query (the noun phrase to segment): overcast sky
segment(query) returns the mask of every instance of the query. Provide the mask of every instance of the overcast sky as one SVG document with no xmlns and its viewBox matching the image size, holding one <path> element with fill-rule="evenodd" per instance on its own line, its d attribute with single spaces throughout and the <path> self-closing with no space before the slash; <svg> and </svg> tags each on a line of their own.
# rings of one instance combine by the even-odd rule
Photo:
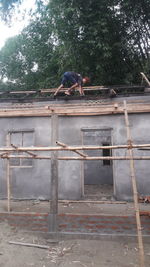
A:
<svg viewBox="0 0 150 267">
<path fill-rule="evenodd" d="M 35 4 L 35 0 L 23 0 L 23 2 L 21 6 L 21 13 L 19 14 L 15 14 L 13 18 L 11 27 L 10 27 L 3 22 L 0 21 L 0 50 L 3 47 L 7 38 L 14 36 L 20 33 L 23 28 L 28 25 L 29 20 L 29 16 L 26 15 L 23 20 L 22 17 L 22 16 L 25 12 L 25 8 L 27 12 L 28 11 L 31 9 L 34 9 Z"/>
</svg>

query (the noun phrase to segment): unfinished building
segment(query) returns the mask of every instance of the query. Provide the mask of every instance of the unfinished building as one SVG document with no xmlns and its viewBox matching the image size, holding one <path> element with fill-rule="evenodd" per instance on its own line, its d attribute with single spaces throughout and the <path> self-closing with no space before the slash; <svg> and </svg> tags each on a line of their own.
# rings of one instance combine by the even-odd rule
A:
<svg viewBox="0 0 150 267">
<path fill-rule="evenodd" d="M 26 158 L 16 158 L 18 147 L 43 147 L 56 146 L 57 141 L 59 146 L 101 146 L 109 148 L 98 150 L 88 150 L 84 151 L 87 157 L 105 157 L 101 160 L 84 160 L 83 156 L 81 161 L 74 151 L 58 151 L 58 193 L 59 199 L 71 199 L 78 200 L 87 197 L 93 197 L 99 193 L 101 197 L 112 198 L 119 200 L 132 200 L 132 191 L 129 161 L 124 160 L 120 157 L 127 157 L 128 149 L 112 149 L 108 146 L 128 145 L 124 115 L 124 106 L 123 101 L 127 100 L 127 108 L 130 118 L 130 126 L 133 143 L 138 145 L 150 143 L 150 138 L 149 134 L 150 130 L 149 120 L 150 106 L 149 102 L 150 96 L 143 86 L 123 87 L 115 88 L 118 97 L 109 97 L 110 88 L 89 88 L 85 89 L 86 97 L 82 99 L 76 96 L 66 97 L 61 96 L 55 99 L 48 95 L 53 90 L 41 90 L 40 97 L 32 97 L 36 92 L 10 92 L 6 99 L 4 92 L 1 96 L 0 121 L 0 147 L 11 147 L 17 150 L 11 153 L 12 157 L 9 162 L 10 167 L 11 187 L 11 197 L 15 199 L 51 199 L 51 160 L 47 159 L 35 159 L 31 154 Z M 149 161 L 145 160 L 138 161 L 143 157 L 148 157 L 150 152 L 141 148 L 136 147 L 134 150 L 135 161 L 136 175 L 139 195 L 144 196 L 149 195 L 150 182 L 149 177 L 150 168 Z M 7 163 L 2 154 L 0 161 L 1 176 L 0 179 L 0 199 L 7 198 L 7 186 L 6 179 Z M 46 151 L 38 152 L 38 156 L 50 156 L 50 152 Z M 89 92 L 92 90 L 99 93 L 90 97 Z M 56 120 L 53 125 L 52 118 L 55 114 Z M 111 157 L 117 157 L 121 160 L 112 160 Z M 61 157 L 67 158 L 61 161 Z M 18 93 L 19 97 L 15 98 Z"/>
</svg>

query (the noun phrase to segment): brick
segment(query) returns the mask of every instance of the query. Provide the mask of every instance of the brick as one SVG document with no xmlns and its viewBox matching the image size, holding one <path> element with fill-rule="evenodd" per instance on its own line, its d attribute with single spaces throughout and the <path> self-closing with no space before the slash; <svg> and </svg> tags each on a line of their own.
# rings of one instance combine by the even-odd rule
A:
<svg viewBox="0 0 150 267">
<path fill-rule="evenodd" d="M 73 225 L 70 227 L 75 228 L 80 228 L 76 225 Z"/>
<path fill-rule="evenodd" d="M 100 229 L 103 228 L 101 229 L 106 228 L 110 228 L 108 226 L 104 225 L 96 225 L 95 227 L 99 229 Z"/>
<path fill-rule="evenodd" d="M 119 227 L 117 226 L 111 226 L 110 228 L 114 230 L 119 229 Z"/>
<path fill-rule="evenodd" d="M 59 227 L 64 228 L 68 227 L 67 226 L 67 224 L 60 224 Z"/>
<path fill-rule="evenodd" d="M 127 226 L 122 226 L 123 229 L 132 230 L 132 228 Z"/>
<path fill-rule="evenodd" d="M 94 229 L 95 227 L 96 226 L 86 225 L 85 224 L 85 228 L 90 229 Z"/>
<path fill-rule="evenodd" d="M 126 222 L 122 221 L 115 221 L 116 224 L 124 224 Z"/>
<path fill-rule="evenodd" d="M 89 224 L 97 224 L 97 221 L 88 221 Z"/>
<path fill-rule="evenodd" d="M 108 221 L 105 220 L 101 220 L 101 223 L 107 224 L 111 224 L 113 222 L 111 221 L 106 220 Z"/>
<path fill-rule="evenodd" d="M 87 220 L 80 220 L 77 222 L 82 224 L 83 223 L 87 223 Z"/>
</svg>

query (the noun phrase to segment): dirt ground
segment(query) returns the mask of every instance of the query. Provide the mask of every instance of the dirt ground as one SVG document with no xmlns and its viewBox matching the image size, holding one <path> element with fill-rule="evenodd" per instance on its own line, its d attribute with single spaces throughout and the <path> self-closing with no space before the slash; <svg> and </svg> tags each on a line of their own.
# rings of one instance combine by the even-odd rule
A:
<svg viewBox="0 0 150 267">
<path fill-rule="evenodd" d="M 29 266 L 42 267 L 109 267 L 139 267 L 139 262 L 137 244 L 136 239 L 135 241 L 123 238 L 118 239 L 120 240 L 105 240 L 104 238 L 101 240 L 82 240 L 78 239 L 68 240 L 59 240 L 55 243 L 52 243 L 47 237 L 37 233 L 29 233 L 14 229 L 9 226 L 5 223 L 0 223 L 0 267 L 25 267 Z M 45 249 L 31 247 L 9 244 L 9 241 L 46 245 L 49 247 Z M 146 267 L 150 266 L 150 245 L 146 241 L 144 245 L 146 262 Z"/>
</svg>

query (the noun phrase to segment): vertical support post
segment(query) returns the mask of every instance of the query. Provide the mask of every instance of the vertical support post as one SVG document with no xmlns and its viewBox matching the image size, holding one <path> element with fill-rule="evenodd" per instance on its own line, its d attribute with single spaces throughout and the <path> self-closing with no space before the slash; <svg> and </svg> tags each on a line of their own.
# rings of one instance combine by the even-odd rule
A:
<svg viewBox="0 0 150 267">
<path fill-rule="evenodd" d="M 135 211 L 137 228 L 138 242 L 139 250 L 139 254 L 140 260 L 139 265 L 140 267 L 144 267 L 145 266 L 144 259 L 144 249 L 142 235 L 142 231 L 141 224 L 139 207 L 138 198 L 137 186 L 135 174 L 135 169 L 133 157 L 133 151 L 132 147 L 133 141 L 132 143 L 130 128 L 128 116 L 127 107 L 126 101 L 124 101 L 124 111 L 125 119 L 127 134 L 127 138 L 129 147 L 128 151 L 130 158 L 131 156 L 130 163 L 131 181 L 132 181 L 133 195 Z"/>
<path fill-rule="evenodd" d="M 57 156 L 58 152 L 56 151 L 52 151 L 51 154 L 51 189 L 50 187 L 51 193 L 51 202 L 50 206 L 49 223 L 49 231 L 52 232 L 57 232 L 57 227 L 58 221 L 57 223 L 58 213 L 58 161 Z M 55 146 L 58 136 L 58 116 L 53 111 L 51 118 L 51 140 L 52 146 Z"/>
<path fill-rule="evenodd" d="M 10 200 L 11 196 L 10 183 L 10 167 L 9 158 L 5 159 L 7 160 L 7 172 L 6 170 L 7 174 L 7 211 L 10 212 Z"/>
<path fill-rule="evenodd" d="M 7 165 L 6 169 L 6 173 L 7 185 L 7 211 L 10 212 L 10 208 L 11 210 L 10 205 L 11 194 L 10 181 L 10 160 L 8 157 L 6 160 L 6 167 Z M 7 134 L 6 144 L 8 147 L 9 141 L 9 134 Z"/>
</svg>

